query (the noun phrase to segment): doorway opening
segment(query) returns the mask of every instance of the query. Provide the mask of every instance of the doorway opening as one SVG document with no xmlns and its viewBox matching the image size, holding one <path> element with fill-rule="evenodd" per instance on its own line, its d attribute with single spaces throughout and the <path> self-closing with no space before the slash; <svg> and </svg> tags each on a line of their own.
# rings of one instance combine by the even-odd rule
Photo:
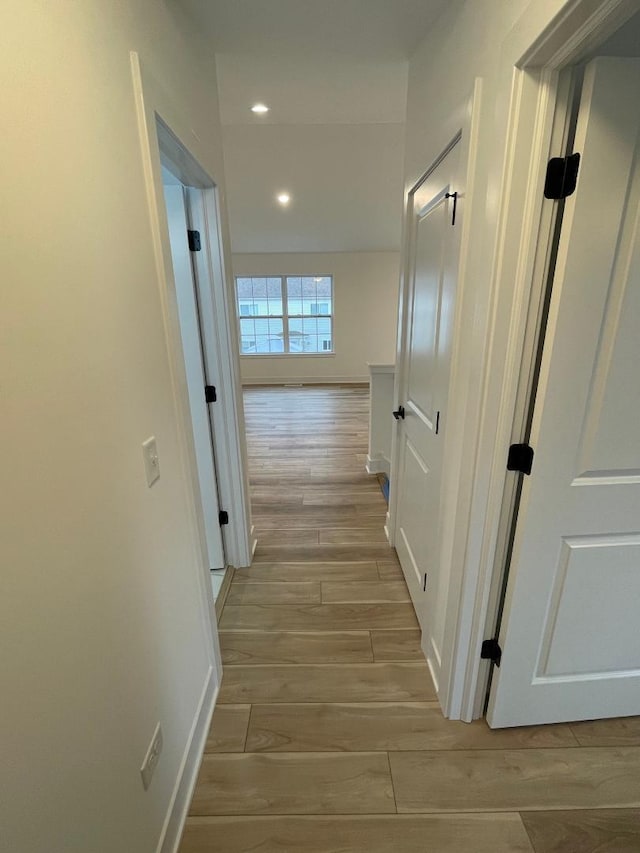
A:
<svg viewBox="0 0 640 853">
<path fill-rule="evenodd" d="M 190 436 L 191 460 L 199 530 L 205 565 L 210 573 L 211 591 L 219 613 L 232 576 L 227 568 L 247 566 L 251 563 L 250 524 L 243 420 L 234 316 L 226 279 L 217 187 L 159 116 L 155 115 L 164 201 L 173 274 L 172 297 L 175 323 L 173 344 L 181 366 L 179 373 Z"/>
</svg>

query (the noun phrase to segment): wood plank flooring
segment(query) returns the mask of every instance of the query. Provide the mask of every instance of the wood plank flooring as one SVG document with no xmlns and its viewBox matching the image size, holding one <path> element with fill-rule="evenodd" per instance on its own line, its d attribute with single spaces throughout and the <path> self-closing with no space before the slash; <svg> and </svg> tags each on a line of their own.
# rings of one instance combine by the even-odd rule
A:
<svg viewBox="0 0 640 853">
<path fill-rule="evenodd" d="M 420 647 L 420 635 L 395 552 L 388 547 L 383 530 L 386 507 L 376 479 L 364 473 L 368 423 L 368 391 L 363 387 L 247 388 L 245 402 L 254 520 L 260 541 L 252 568 L 236 572 L 219 622 L 224 678 L 180 850 L 188 853 L 457 853 L 640 853 L 640 722 L 639 718 L 491 731 L 482 720 L 470 725 L 443 719 Z"/>
</svg>

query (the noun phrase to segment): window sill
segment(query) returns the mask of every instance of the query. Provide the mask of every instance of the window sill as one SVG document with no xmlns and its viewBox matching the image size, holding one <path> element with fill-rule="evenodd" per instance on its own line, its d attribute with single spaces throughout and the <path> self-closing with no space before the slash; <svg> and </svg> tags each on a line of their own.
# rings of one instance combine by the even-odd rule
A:
<svg viewBox="0 0 640 853">
<path fill-rule="evenodd" d="M 241 359 L 273 358 L 278 359 L 303 358 L 334 358 L 337 354 L 333 352 L 331 353 L 259 353 L 253 354 L 241 353 L 240 356 Z"/>
</svg>

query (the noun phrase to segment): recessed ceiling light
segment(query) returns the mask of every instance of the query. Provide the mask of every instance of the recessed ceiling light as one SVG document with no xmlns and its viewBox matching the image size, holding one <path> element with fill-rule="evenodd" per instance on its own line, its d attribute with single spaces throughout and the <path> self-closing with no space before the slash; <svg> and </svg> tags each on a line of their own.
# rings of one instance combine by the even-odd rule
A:
<svg viewBox="0 0 640 853">
<path fill-rule="evenodd" d="M 269 107 L 262 103 L 255 103 L 251 108 L 251 112 L 258 114 L 265 114 L 269 111 Z"/>
<path fill-rule="evenodd" d="M 290 202 L 291 198 L 289 193 L 283 192 L 277 195 L 277 201 L 283 206 L 287 206 Z"/>
</svg>

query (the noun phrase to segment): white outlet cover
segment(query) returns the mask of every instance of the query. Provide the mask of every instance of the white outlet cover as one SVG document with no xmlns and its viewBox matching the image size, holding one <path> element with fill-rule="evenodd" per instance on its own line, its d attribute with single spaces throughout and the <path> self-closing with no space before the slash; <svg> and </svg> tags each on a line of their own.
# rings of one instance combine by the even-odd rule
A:
<svg viewBox="0 0 640 853">
<path fill-rule="evenodd" d="M 160 475 L 159 460 L 155 436 L 151 436 L 142 443 L 145 470 L 147 485 L 150 487 L 159 479 Z"/>
<path fill-rule="evenodd" d="M 158 722 L 140 770 L 144 790 L 148 790 L 155 770 L 158 763 L 163 746 L 163 737 L 160 723 Z"/>
</svg>

